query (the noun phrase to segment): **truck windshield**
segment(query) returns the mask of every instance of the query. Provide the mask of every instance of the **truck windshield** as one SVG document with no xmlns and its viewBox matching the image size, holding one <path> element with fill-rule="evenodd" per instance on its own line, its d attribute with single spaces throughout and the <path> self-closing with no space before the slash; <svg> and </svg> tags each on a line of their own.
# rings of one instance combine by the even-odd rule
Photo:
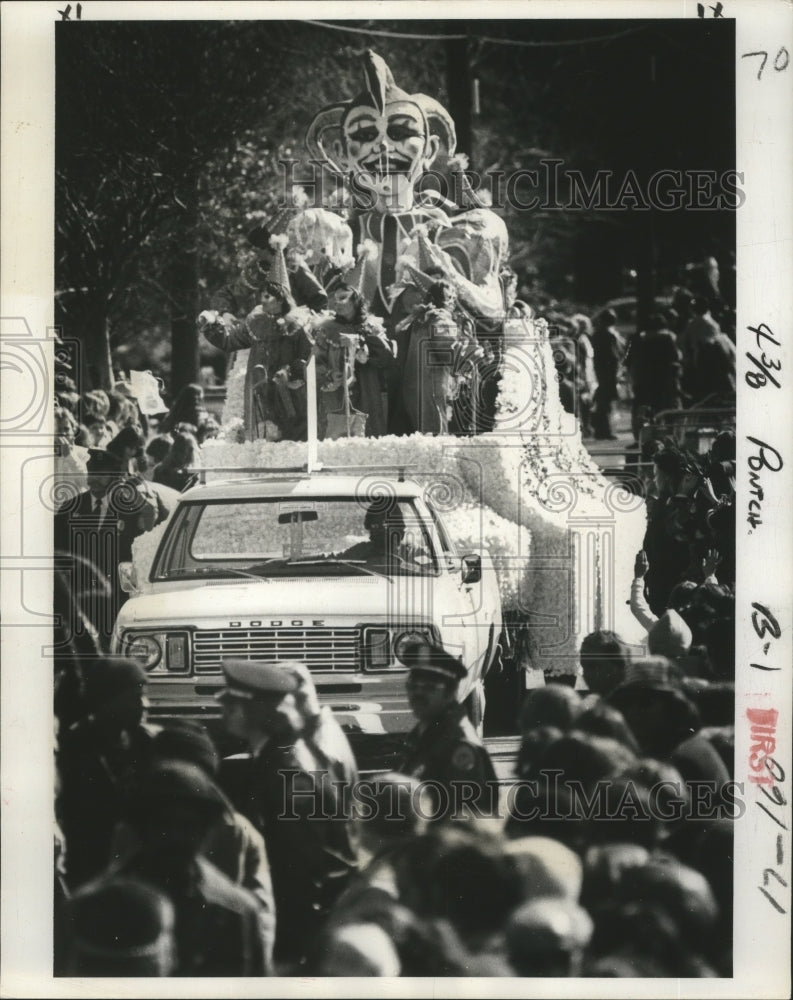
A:
<svg viewBox="0 0 793 1000">
<path fill-rule="evenodd" d="M 431 525 L 410 499 L 386 498 L 381 502 L 366 503 L 352 496 L 304 499 L 280 498 L 183 504 L 178 509 L 168 529 L 152 571 L 152 581 L 197 578 L 268 578 L 365 575 L 432 575 L 439 571 Z"/>
</svg>

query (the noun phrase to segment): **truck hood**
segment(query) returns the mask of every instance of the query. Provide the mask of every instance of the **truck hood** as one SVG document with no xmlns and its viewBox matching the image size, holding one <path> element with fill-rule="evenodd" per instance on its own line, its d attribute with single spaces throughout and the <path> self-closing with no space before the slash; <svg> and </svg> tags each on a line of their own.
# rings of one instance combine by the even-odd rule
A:
<svg viewBox="0 0 793 1000">
<path fill-rule="evenodd" d="M 418 595 L 420 606 L 423 587 L 416 587 L 416 577 L 397 577 L 391 578 L 362 576 L 358 577 L 282 579 L 259 583 L 237 582 L 210 583 L 206 582 L 179 587 L 169 584 L 165 587 L 131 597 L 121 608 L 118 621 L 119 625 L 127 625 L 162 622 L 198 624 L 202 621 L 257 620 L 284 615 L 312 618 L 335 616 L 360 619 L 372 615 L 379 617 L 396 607 L 412 608 L 414 614 L 421 614 L 421 607 L 414 607 Z M 424 580 L 429 586 L 434 581 Z"/>
</svg>

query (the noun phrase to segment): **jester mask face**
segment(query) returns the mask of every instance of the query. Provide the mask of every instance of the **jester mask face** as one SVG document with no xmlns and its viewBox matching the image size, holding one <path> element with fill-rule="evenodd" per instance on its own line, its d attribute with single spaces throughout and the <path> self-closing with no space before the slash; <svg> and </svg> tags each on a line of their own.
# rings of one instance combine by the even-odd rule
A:
<svg viewBox="0 0 793 1000">
<path fill-rule="evenodd" d="M 420 108 L 412 101 L 398 100 L 386 104 L 382 112 L 373 107 L 361 106 L 352 109 L 343 122 L 343 144 L 337 152 L 361 187 L 387 199 L 390 195 L 396 197 L 412 189 L 416 180 L 431 164 L 438 152 L 439 141 L 437 136 L 429 135 L 427 122 Z"/>
<path fill-rule="evenodd" d="M 359 193 L 371 193 L 379 207 L 387 212 L 411 208 L 414 183 L 430 166 L 443 146 L 449 156 L 455 149 L 454 125 L 446 110 L 433 99 L 421 94 L 409 94 L 397 86 L 387 65 L 378 54 L 368 51 L 363 58 L 365 89 L 355 99 L 328 106 L 317 115 L 308 130 L 306 141 L 310 153 L 333 170 L 350 178 Z"/>
</svg>

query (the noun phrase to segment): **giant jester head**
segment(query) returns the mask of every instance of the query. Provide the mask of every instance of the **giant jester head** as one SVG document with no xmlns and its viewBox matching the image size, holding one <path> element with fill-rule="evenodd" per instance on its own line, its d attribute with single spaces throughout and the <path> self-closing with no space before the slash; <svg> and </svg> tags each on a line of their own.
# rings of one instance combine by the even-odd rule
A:
<svg viewBox="0 0 793 1000">
<path fill-rule="evenodd" d="M 324 163 L 336 172 L 352 178 L 360 189 L 372 191 L 379 199 L 403 200 L 410 195 L 417 180 L 432 164 L 442 147 L 450 155 L 454 152 L 456 141 L 454 123 L 446 110 L 435 100 L 422 94 L 409 94 L 396 86 L 390 69 L 380 56 L 369 49 L 363 56 L 365 88 L 356 98 L 325 107 L 313 120 L 306 134 L 306 145 L 313 159 Z"/>
</svg>

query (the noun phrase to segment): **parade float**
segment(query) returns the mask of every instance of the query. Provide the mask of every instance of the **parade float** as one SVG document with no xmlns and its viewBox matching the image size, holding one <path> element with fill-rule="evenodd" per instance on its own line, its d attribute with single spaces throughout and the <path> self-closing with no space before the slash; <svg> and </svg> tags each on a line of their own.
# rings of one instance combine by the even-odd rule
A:
<svg viewBox="0 0 793 1000">
<path fill-rule="evenodd" d="M 508 234 L 503 220 L 472 189 L 455 157 L 455 124 L 437 100 L 400 90 L 381 57 L 369 51 L 363 58 L 363 92 L 321 110 L 308 129 L 306 143 L 312 162 L 341 176 L 355 194 L 353 211 L 346 220 L 327 208 L 289 205 L 253 240 L 263 246 L 261 271 L 247 274 L 248 304 L 224 295 L 200 319 L 201 330 L 213 344 L 235 352 L 228 372 L 221 435 L 203 446 L 204 479 L 229 478 L 226 470 L 328 467 L 360 469 L 369 491 L 387 487 L 383 467 L 406 466 L 410 476 L 425 484 L 462 552 L 475 545 L 488 546 L 498 573 L 505 619 L 504 649 L 529 685 L 576 672 L 581 637 L 597 628 L 614 629 L 630 642 L 641 639 L 626 602 L 634 555 L 641 546 L 645 522 L 644 501 L 602 476 L 584 447 L 577 421 L 560 403 L 554 353 L 545 322 L 513 297 L 508 276 Z M 374 339 L 391 345 L 396 360 L 380 375 L 380 398 L 365 411 L 349 386 L 363 383 Z M 439 190 L 419 183 L 441 161 L 447 173 L 459 171 L 449 187 L 462 195 L 456 205 Z M 136 541 L 136 560 L 142 569 L 151 562 L 161 531 L 155 530 Z M 364 303 L 354 324 L 346 302 Z"/>
</svg>

